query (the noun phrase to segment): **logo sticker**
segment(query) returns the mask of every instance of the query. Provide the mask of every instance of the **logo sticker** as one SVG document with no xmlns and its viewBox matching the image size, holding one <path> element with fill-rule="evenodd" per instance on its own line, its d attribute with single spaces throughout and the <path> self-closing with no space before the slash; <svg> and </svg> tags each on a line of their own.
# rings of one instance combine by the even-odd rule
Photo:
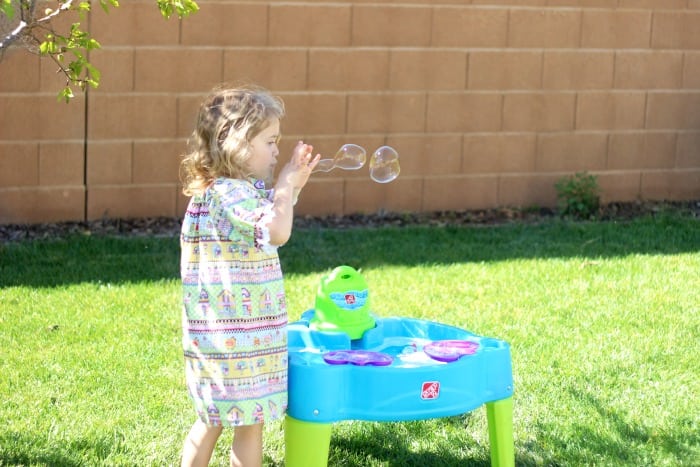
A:
<svg viewBox="0 0 700 467">
<path fill-rule="evenodd" d="M 422 383 L 421 399 L 426 400 L 431 400 L 439 398 L 440 386 L 440 381 L 430 381 Z"/>
<path fill-rule="evenodd" d="M 347 311 L 352 311 L 363 307 L 368 301 L 368 292 L 366 289 L 361 291 L 352 290 L 341 292 L 330 292 L 329 297 L 336 306 Z"/>
</svg>

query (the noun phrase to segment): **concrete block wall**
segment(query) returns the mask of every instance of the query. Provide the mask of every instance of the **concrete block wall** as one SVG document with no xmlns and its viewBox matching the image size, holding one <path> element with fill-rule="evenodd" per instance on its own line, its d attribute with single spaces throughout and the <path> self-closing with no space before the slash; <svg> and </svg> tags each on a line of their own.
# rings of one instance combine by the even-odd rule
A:
<svg viewBox="0 0 700 467">
<path fill-rule="evenodd" d="M 51 62 L 19 50 L 10 50 L 0 65 L 0 223 L 26 223 L 113 217 L 180 216 L 187 202 L 178 185 L 178 165 L 201 97 L 220 82 L 255 82 L 282 96 L 287 106 L 281 156 L 286 158 L 296 139 L 308 140 L 327 158 L 346 142 L 363 145 L 370 153 L 380 145 L 391 145 L 400 153 L 402 172 L 397 181 L 381 185 L 370 180 L 367 169 L 314 174 L 298 204 L 297 214 L 347 214 L 356 212 L 457 210 L 511 206 L 553 206 L 556 201 L 555 182 L 563 176 L 584 170 L 598 175 L 605 202 L 644 199 L 700 199 L 700 0 L 625 0 L 279 1 L 199 0 L 200 12 L 184 20 L 162 20 L 153 0 L 130 0 L 108 14 L 97 8 L 89 16 L 89 28 L 103 46 L 90 57 L 103 74 L 101 86 L 66 105 L 55 100 L 62 83 Z"/>
</svg>

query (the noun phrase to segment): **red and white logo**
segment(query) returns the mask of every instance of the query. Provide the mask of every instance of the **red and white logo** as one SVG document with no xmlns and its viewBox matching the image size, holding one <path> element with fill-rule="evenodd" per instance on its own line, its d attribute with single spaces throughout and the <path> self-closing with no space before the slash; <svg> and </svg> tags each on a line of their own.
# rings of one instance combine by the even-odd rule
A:
<svg viewBox="0 0 700 467">
<path fill-rule="evenodd" d="M 351 305 L 355 303 L 356 302 L 356 298 L 354 294 L 346 294 L 345 296 L 345 300 L 346 304 Z"/>
<path fill-rule="evenodd" d="M 421 399 L 426 400 L 430 400 L 439 398 L 440 386 L 440 381 L 430 381 L 422 383 Z"/>
</svg>

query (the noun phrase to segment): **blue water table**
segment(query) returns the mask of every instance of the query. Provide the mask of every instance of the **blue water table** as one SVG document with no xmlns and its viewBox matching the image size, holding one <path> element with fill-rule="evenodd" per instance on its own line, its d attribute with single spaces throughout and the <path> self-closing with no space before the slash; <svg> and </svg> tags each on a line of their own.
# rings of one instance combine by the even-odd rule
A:
<svg viewBox="0 0 700 467">
<path fill-rule="evenodd" d="M 512 402 L 513 384 L 509 344 L 501 340 L 480 336 L 459 328 L 425 320 L 395 317 L 380 318 L 370 313 L 368 287 L 361 275 L 350 266 L 340 266 L 323 278 L 317 292 L 315 308 L 304 313 L 299 320 L 289 325 L 289 403 L 285 427 L 286 467 L 321 467 L 327 465 L 332 423 L 343 420 L 405 421 L 460 415 L 486 404 L 492 466 L 513 466 Z"/>
</svg>

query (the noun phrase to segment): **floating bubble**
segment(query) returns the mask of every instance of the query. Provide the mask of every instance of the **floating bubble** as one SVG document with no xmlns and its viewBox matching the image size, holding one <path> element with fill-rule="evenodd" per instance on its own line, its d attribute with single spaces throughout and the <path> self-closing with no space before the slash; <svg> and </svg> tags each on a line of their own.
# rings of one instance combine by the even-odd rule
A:
<svg viewBox="0 0 700 467">
<path fill-rule="evenodd" d="M 344 144 L 339 150 L 334 158 L 336 167 L 338 167 L 347 170 L 357 170 L 364 166 L 366 159 L 366 150 L 360 146 L 353 144 Z"/>
<path fill-rule="evenodd" d="M 328 172 L 337 167 L 346 170 L 357 170 L 364 166 L 366 159 L 366 152 L 364 148 L 358 145 L 352 144 L 345 144 L 338 150 L 333 159 L 324 159 L 320 160 L 312 172 Z"/>
<path fill-rule="evenodd" d="M 382 146 L 374 152 L 370 160 L 370 176 L 373 181 L 380 183 L 387 183 L 392 181 L 397 178 L 400 172 L 399 156 L 396 150 L 389 146 Z"/>
</svg>

